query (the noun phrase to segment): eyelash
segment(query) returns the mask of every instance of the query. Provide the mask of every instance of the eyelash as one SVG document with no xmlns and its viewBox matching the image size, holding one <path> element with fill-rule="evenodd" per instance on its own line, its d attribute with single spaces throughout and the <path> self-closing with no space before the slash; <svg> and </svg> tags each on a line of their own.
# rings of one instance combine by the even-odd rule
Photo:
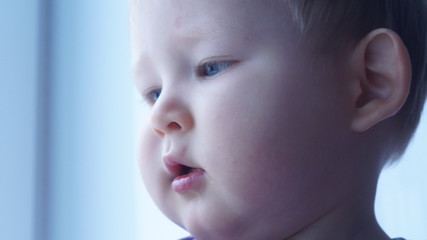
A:
<svg viewBox="0 0 427 240">
<path fill-rule="evenodd" d="M 205 62 L 198 66 L 197 70 L 197 74 L 202 77 L 209 78 L 207 77 L 212 77 L 218 74 L 235 64 L 235 61 L 213 61 L 209 62 Z M 154 104 L 159 98 L 161 94 L 162 90 L 161 88 L 159 88 L 152 90 L 148 91 L 144 98 L 151 104 Z M 208 73 L 208 71 L 213 71 L 212 73 Z"/>
<path fill-rule="evenodd" d="M 235 61 L 210 61 L 212 62 L 207 62 L 203 63 L 199 66 L 197 71 L 199 76 L 204 77 L 212 77 L 216 75 L 230 67 L 234 64 L 235 64 Z M 208 71 L 213 71 L 213 73 L 208 73 Z"/>
</svg>

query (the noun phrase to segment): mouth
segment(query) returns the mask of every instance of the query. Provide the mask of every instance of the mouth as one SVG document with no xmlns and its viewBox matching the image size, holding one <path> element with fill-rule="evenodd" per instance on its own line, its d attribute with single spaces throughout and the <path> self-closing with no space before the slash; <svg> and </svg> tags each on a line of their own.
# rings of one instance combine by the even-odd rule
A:
<svg viewBox="0 0 427 240">
<path fill-rule="evenodd" d="M 191 168 L 184 166 L 185 171 L 183 171 L 182 175 L 180 175 L 174 178 L 171 185 L 173 190 L 177 192 L 183 192 L 194 189 L 198 186 L 198 184 L 205 173 L 206 172 L 202 169 L 196 168 Z"/>
<path fill-rule="evenodd" d="M 188 174 L 196 170 L 197 169 L 187 166 L 183 165 L 179 165 L 180 169 L 180 171 L 179 176 Z"/>
<path fill-rule="evenodd" d="M 170 156 L 165 156 L 164 161 L 165 165 L 168 171 L 172 175 L 172 179 L 171 186 L 173 191 L 180 192 L 185 192 L 191 190 L 195 190 L 201 183 L 201 181 L 206 173 L 204 169 L 191 166 L 183 164 L 177 158 Z"/>
</svg>

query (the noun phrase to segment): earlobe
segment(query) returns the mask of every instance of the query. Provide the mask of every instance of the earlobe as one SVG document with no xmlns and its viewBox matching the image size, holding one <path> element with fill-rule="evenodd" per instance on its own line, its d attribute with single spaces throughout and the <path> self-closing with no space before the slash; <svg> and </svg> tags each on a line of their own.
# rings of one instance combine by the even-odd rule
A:
<svg viewBox="0 0 427 240">
<path fill-rule="evenodd" d="M 411 68 L 409 55 L 402 41 L 398 35 L 392 31 L 387 29 L 378 29 L 373 31 L 360 41 L 355 49 L 354 60 L 358 72 L 357 76 L 357 89 L 354 98 L 354 115 L 352 119 L 352 130 L 358 132 L 366 131 L 378 123 L 392 116 L 398 112 L 405 102 L 410 90 L 411 72 Z"/>
</svg>

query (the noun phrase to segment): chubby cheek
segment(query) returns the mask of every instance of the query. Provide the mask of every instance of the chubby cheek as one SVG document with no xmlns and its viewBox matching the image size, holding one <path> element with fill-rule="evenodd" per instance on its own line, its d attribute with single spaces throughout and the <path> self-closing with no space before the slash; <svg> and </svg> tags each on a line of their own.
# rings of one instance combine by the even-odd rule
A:
<svg viewBox="0 0 427 240">
<path fill-rule="evenodd" d="M 138 161 L 141 175 L 143 179 L 144 183 L 150 194 L 155 195 L 156 191 L 154 190 L 159 187 L 157 182 L 159 177 L 158 174 L 159 166 L 158 162 L 160 158 L 159 154 L 161 146 L 159 142 L 154 134 L 152 134 L 152 130 L 147 126 L 143 126 L 140 132 L 139 138 L 138 153 Z"/>
<path fill-rule="evenodd" d="M 255 208 L 260 207 L 276 202 L 279 193 L 285 190 L 287 183 L 296 178 L 292 176 L 298 171 L 292 164 L 287 165 L 283 158 L 280 157 L 278 152 L 271 145 L 267 147 L 268 143 L 256 138 L 244 138 L 245 142 L 235 142 L 220 146 L 215 149 L 219 149 L 220 153 L 216 156 L 219 160 L 211 166 L 212 171 L 209 173 L 217 185 L 218 189 L 226 198 L 225 200 L 243 211 L 252 210 Z M 296 185 L 289 185 L 289 187 L 296 187 Z"/>
<path fill-rule="evenodd" d="M 211 180 L 206 191 L 209 195 L 206 200 L 198 220 L 205 222 L 204 226 L 209 226 L 211 230 L 225 236 L 256 227 L 261 220 L 271 222 L 270 228 L 264 231 L 272 231 L 283 230 L 283 226 L 276 226 L 284 223 L 284 217 L 289 215 L 288 219 L 294 220 L 300 210 L 301 199 L 313 199 L 301 191 L 306 181 L 300 174 L 301 170 L 291 164 L 287 165 L 283 158 L 280 158 L 274 146 L 267 142 L 263 143 L 263 139 L 252 138 L 234 139 L 239 141 L 228 141 L 219 136 L 212 136 L 211 147 L 217 151 L 211 159 L 211 164 L 207 165 L 208 174 Z M 214 144 L 216 137 L 223 139 L 223 144 Z M 293 231 L 293 223 L 289 221 L 286 225 Z M 219 237 L 215 239 L 226 239 Z M 207 146 L 210 144 L 202 144 Z"/>
<path fill-rule="evenodd" d="M 283 157 L 285 154 L 283 148 L 284 140 L 274 131 L 269 131 L 268 127 L 268 121 L 261 116 L 257 117 L 251 117 L 239 110 L 240 115 L 245 117 L 231 116 L 211 118 L 212 122 L 206 119 L 206 124 L 213 126 L 220 126 L 221 131 L 217 131 L 211 130 L 216 128 L 209 128 L 199 125 L 205 132 L 200 135 L 209 136 L 198 141 L 199 150 L 205 153 L 204 156 L 209 160 L 204 163 L 212 180 L 214 188 L 217 192 L 216 197 L 223 196 L 222 201 L 230 205 L 233 211 L 239 211 L 240 216 L 246 212 L 253 214 L 256 209 L 262 210 L 264 206 L 280 202 L 276 199 L 280 192 L 284 192 L 284 187 L 289 180 L 298 170 Z M 229 111 L 231 115 L 234 111 Z"/>
<path fill-rule="evenodd" d="M 234 215 L 241 215 L 242 219 L 267 218 L 274 220 L 282 219 L 284 214 L 289 214 L 290 220 L 301 215 L 302 206 L 307 209 L 313 199 L 327 190 L 320 187 L 328 182 L 328 173 L 331 169 L 329 159 L 336 152 L 330 146 L 340 138 L 340 132 L 332 133 L 330 129 L 340 129 L 339 123 L 335 118 L 331 119 L 327 113 L 333 112 L 329 105 L 319 105 L 320 99 L 327 101 L 321 96 L 316 96 L 316 91 L 308 93 L 310 97 L 301 97 L 300 91 L 280 91 L 280 85 L 273 88 L 264 88 L 260 86 L 254 89 L 244 89 L 244 94 L 237 93 L 229 98 L 225 97 L 210 103 L 202 109 L 209 109 L 198 116 L 198 136 L 208 136 L 195 141 L 206 158 L 206 166 L 208 173 L 213 180 L 216 198 L 225 203 L 233 209 Z M 306 90 L 305 86 L 293 86 L 298 87 Z M 238 98 L 233 99 L 237 94 Z"/>
<path fill-rule="evenodd" d="M 160 139 L 153 132 L 150 126 L 143 126 L 140 132 L 138 150 L 138 159 L 139 167 L 144 184 L 148 192 L 161 211 L 162 211 L 167 215 L 171 215 L 170 202 L 170 196 L 168 195 L 170 186 L 166 173 L 161 163 L 162 144 Z"/>
</svg>

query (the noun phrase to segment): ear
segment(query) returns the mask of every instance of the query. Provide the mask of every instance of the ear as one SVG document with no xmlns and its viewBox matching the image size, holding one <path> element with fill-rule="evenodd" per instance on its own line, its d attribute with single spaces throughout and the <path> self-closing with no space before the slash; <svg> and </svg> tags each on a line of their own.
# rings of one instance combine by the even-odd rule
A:
<svg viewBox="0 0 427 240">
<path fill-rule="evenodd" d="M 357 82 L 354 94 L 354 105 L 355 109 L 351 125 L 353 131 L 360 132 L 366 131 L 378 123 L 392 116 L 398 112 L 405 102 L 410 90 L 411 74 L 411 67 L 409 55 L 406 48 L 398 35 L 392 31 L 387 29 L 378 29 L 371 32 L 359 42 L 355 50 L 352 61 L 355 63 L 357 78 Z"/>
</svg>

